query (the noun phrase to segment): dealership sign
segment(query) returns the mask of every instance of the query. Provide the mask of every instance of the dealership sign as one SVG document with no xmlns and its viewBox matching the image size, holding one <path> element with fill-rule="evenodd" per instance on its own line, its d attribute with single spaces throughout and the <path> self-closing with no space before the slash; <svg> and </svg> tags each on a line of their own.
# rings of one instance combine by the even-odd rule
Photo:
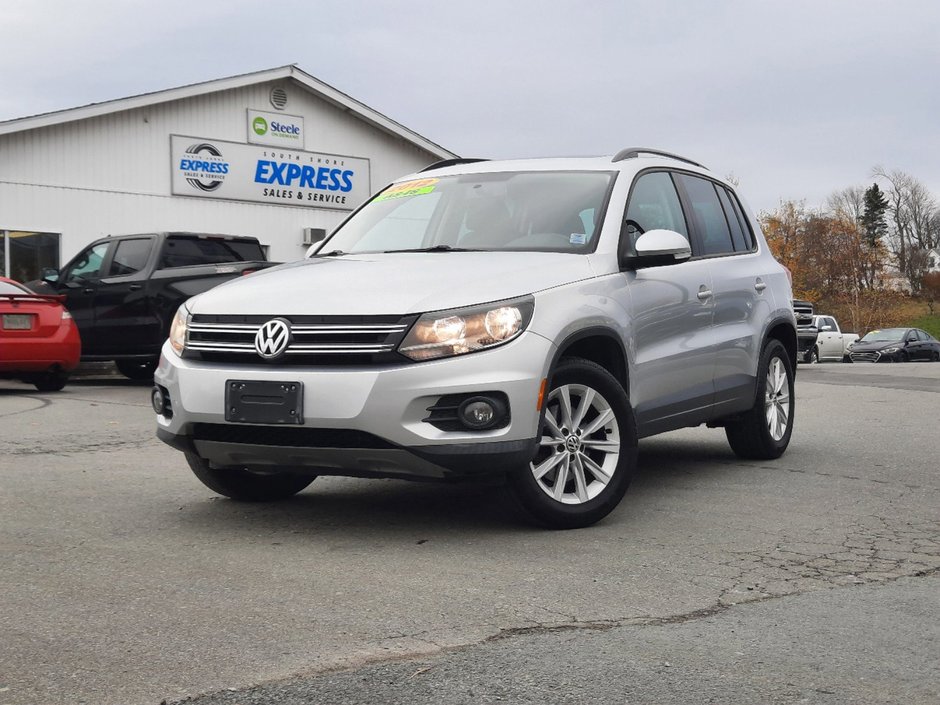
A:
<svg viewBox="0 0 940 705">
<path fill-rule="evenodd" d="M 352 210 L 367 199 L 371 192 L 369 159 L 296 150 L 282 149 L 200 138 L 171 135 L 171 192 L 176 195 L 342 210 Z"/>
<path fill-rule="evenodd" d="M 281 146 L 294 149 L 303 149 L 305 145 L 304 122 L 303 117 L 248 109 L 247 114 L 247 128 L 248 142 L 258 144 Z"/>
</svg>

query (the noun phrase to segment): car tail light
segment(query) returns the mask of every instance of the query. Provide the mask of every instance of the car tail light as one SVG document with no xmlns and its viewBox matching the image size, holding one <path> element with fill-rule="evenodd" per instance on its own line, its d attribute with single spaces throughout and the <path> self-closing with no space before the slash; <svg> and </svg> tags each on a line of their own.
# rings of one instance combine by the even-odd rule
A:
<svg viewBox="0 0 940 705">
<path fill-rule="evenodd" d="M 63 309 L 61 316 L 62 321 L 63 320 L 68 320 L 72 319 L 72 317 L 70 313 L 67 309 Z"/>
</svg>

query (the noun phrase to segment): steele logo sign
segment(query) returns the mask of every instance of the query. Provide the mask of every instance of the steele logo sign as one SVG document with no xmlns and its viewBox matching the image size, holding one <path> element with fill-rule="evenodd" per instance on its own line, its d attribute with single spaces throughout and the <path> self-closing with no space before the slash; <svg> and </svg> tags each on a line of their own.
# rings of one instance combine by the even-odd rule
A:
<svg viewBox="0 0 940 705">
<path fill-rule="evenodd" d="M 252 110 L 248 110 L 248 142 L 257 144 L 274 145 L 289 147 L 302 148 L 304 144 L 304 120 L 302 116 L 296 116 Z"/>
</svg>

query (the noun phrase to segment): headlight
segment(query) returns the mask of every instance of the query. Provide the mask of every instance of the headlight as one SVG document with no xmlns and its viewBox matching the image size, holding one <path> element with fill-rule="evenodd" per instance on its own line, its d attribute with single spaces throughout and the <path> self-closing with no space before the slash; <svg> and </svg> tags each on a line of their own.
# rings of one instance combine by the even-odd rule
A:
<svg viewBox="0 0 940 705">
<path fill-rule="evenodd" d="M 169 341 L 174 351 L 179 355 L 183 353 L 187 339 L 187 328 L 190 317 L 190 313 L 184 303 L 178 309 L 171 324 L 169 336 Z"/>
<path fill-rule="evenodd" d="M 399 352 L 416 361 L 428 360 L 464 354 L 490 348 L 507 342 L 520 335 L 531 319 L 534 308 L 534 300 L 531 296 L 508 301 L 498 302 L 460 309 L 423 314 L 412 327 L 399 347 Z"/>
<path fill-rule="evenodd" d="M 880 352 L 887 354 L 893 354 L 898 352 L 900 348 L 896 347 L 892 347 L 883 350 Z"/>
</svg>

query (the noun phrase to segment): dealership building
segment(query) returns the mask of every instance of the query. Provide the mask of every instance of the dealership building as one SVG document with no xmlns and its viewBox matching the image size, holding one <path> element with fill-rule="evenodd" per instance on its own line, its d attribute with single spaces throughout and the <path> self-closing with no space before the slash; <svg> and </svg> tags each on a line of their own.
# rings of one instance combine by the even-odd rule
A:
<svg viewBox="0 0 940 705">
<path fill-rule="evenodd" d="M 0 122 L 0 274 L 24 281 L 37 278 L 43 267 L 59 267 L 92 240 L 109 235 L 164 231 L 182 231 L 257 236 L 274 262 L 302 258 L 306 244 L 321 230 L 329 231 L 372 193 L 395 178 L 456 155 L 292 65 L 92 105 Z"/>
</svg>

